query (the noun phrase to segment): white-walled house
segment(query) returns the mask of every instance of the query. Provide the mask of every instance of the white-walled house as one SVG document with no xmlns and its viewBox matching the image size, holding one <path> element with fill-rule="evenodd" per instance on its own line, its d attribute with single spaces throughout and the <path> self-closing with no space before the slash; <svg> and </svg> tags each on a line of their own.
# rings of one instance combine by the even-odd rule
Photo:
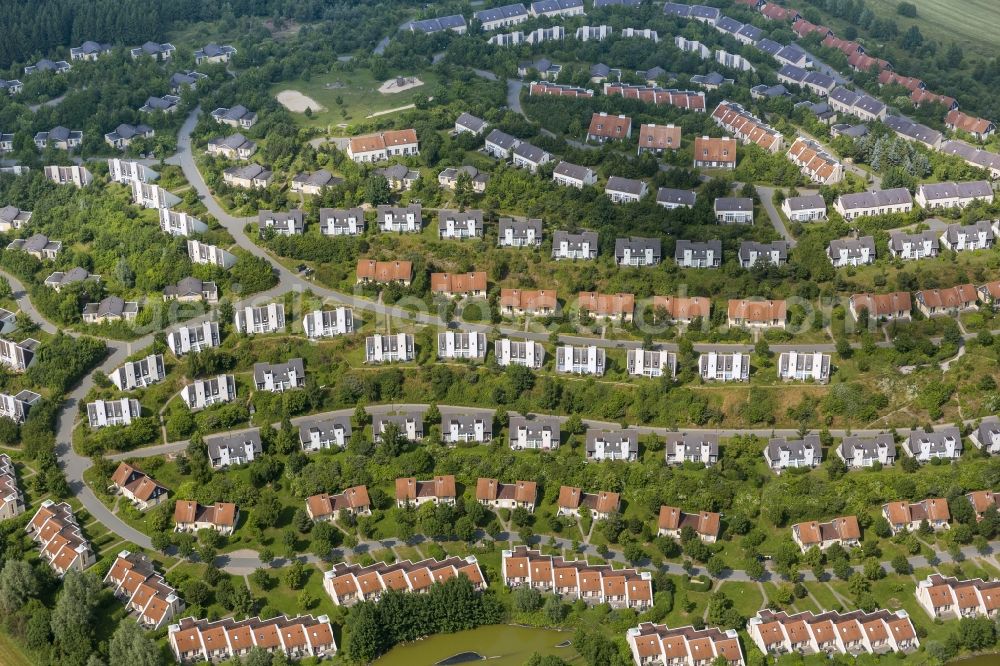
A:
<svg viewBox="0 0 1000 666">
<path fill-rule="evenodd" d="M 404 362 L 412 361 L 415 357 L 413 335 L 402 333 L 397 334 L 387 335 L 376 334 L 366 338 L 366 348 L 365 363 L 373 363 Z"/>
<path fill-rule="evenodd" d="M 634 429 L 622 429 L 609 431 L 593 429 L 587 431 L 585 448 L 586 459 L 596 461 L 611 460 L 634 461 L 638 459 L 638 431 Z"/>
<path fill-rule="evenodd" d="M 818 383 L 826 383 L 829 379 L 831 372 L 831 354 L 819 352 L 801 352 L 792 350 L 780 353 L 777 369 L 778 378 L 786 381 L 795 380 L 801 381 L 810 379 Z"/>
<path fill-rule="evenodd" d="M 851 436 L 845 437 L 836 449 L 836 454 L 842 459 L 848 468 L 858 469 L 872 467 L 876 462 L 883 466 L 894 464 L 896 457 L 896 446 L 892 434 L 886 433 L 872 437 L 865 437 Z"/>
<path fill-rule="evenodd" d="M 932 432 L 926 432 L 922 430 L 913 430 L 908 433 L 906 440 L 906 448 L 908 453 L 920 462 L 927 462 L 935 457 L 947 460 L 956 460 L 962 455 L 963 447 L 961 435 L 958 429 L 954 427 L 948 427 Z"/>
<path fill-rule="evenodd" d="M 270 303 L 263 306 L 248 306 L 235 311 L 235 328 L 237 333 L 243 333 L 248 335 L 280 332 L 284 330 L 285 320 L 284 305 L 280 303 Z"/>
<path fill-rule="evenodd" d="M 486 357 L 487 349 L 487 342 L 485 333 L 469 332 L 447 331 L 438 334 L 438 359 L 475 359 L 480 360 Z"/>
<path fill-rule="evenodd" d="M 545 352 L 542 344 L 528 340 L 524 341 L 516 341 L 509 338 L 502 338 L 495 341 L 495 353 L 497 362 L 502 368 L 511 365 L 520 365 L 534 369 L 540 368 L 543 364 Z"/>
<path fill-rule="evenodd" d="M 750 360 L 749 354 L 741 353 L 723 353 L 712 351 L 699 355 L 699 369 L 702 379 L 706 381 L 749 381 Z"/>
<path fill-rule="evenodd" d="M 605 366 L 605 350 L 595 345 L 584 346 L 562 345 L 556 349 L 556 371 L 561 373 L 595 375 L 600 376 L 604 374 Z"/>
<path fill-rule="evenodd" d="M 769 468 L 780 473 L 781 470 L 788 468 L 810 468 L 818 466 L 822 461 L 822 449 L 819 435 L 810 434 L 799 440 L 789 440 L 785 438 L 772 438 L 764 450 L 764 456 Z"/>
<path fill-rule="evenodd" d="M 675 377 L 677 368 L 677 357 L 675 352 L 637 349 L 629 349 L 627 353 L 627 367 L 629 375 L 652 377 L 658 377 L 664 375 Z"/>
<path fill-rule="evenodd" d="M 331 310 L 315 310 L 306 314 L 303 320 L 303 329 L 309 339 L 313 339 L 339 336 L 354 332 L 354 323 L 353 310 L 342 306 Z"/>
<path fill-rule="evenodd" d="M 232 402 L 236 397 L 236 383 L 233 375 L 219 375 L 213 378 L 198 379 L 183 388 L 180 394 L 181 398 L 192 411 L 199 410 L 217 404 Z"/>
<path fill-rule="evenodd" d="M 534 449 L 549 450 L 559 448 L 561 436 L 560 419 L 556 417 L 536 415 L 524 416 L 510 413 L 508 421 L 508 431 L 509 445 L 513 450 Z"/>
</svg>

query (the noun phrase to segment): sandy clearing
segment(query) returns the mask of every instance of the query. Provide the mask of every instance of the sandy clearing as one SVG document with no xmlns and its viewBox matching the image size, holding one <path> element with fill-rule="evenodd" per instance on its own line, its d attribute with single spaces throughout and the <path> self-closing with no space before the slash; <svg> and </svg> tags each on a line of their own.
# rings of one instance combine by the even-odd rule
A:
<svg viewBox="0 0 1000 666">
<path fill-rule="evenodd" d="M 276 96 L 277 101 L 290 111 L 297 113 L 303 113 L 308 108 L 315 112 L 325 111 L 326 109 L 320 104 L 308 96 L 298 91 L 292 90 L 284 90 L 279 92 Z"/>
<path fill-rule="evenodd" d="M 406 105 L 394 108 L 375 112 L 366 116 L 366 119 L 368 119 L 396 112 L 410 109 L 415 108 L 415 104 L 411 103 Z"/>
</svg>

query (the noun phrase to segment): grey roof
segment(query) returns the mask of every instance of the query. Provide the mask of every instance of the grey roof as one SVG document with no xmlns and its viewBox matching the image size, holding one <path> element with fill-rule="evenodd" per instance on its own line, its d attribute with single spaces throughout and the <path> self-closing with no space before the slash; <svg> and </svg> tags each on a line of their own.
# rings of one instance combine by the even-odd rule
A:
<svg viewBox="0 0 1000 666">
<path fill-rule="evenodd" d="M 889 433 L 885 433 L 872 438 L 867 437 L 849 436 L 844 438 L 838 448 L 841 454 L 845 459 L 849 459 L 853 458 L 855 451 L 860 449 L 863 453 L 864 457 L 876 457 L 880 446 L 888 447 L 891 457 L 895 457 L 896 449 L 893 436 Z"/>
<path fill-rule="evenodd" d="M 732 83 L 734 79 L 728 79 L 719 73 L 714 71 L 705 75 L 695 75 L 691 77 L 691 82 L 698 85 L 720 86 L 726 83 Z"/>
<path fill-rule="evenodd" d="M 560 230 L 556 230 L 553 235 L 553 253 L 557 252 L 560 245 L 565 241 L 568 245 L 570 250 L 580 250 L 585 243 L 588 244 L 592 252 L 596 250 L 598 242 L 598 236 L 597 232 L 591 231 L 585 231 L 575 234 Z"/>
<path fill-rule="evenodd" d="M 583 181 L 587 179 L 593 172 L 590 168 L 573 164 L 565 161 L 560 161 L 554 169 L 554 174 L 568 178 Z"/>
<path fill-rule="evenodd" d="M 690 17 L 695 18 L 718 19 L 720 15 L 720 11 L 718 8 L 701 5 L 690 5 Z"/>
<path fill-rule="evenodd" d="M 384 413 L 373 415 L 373 434 L 377 438 L 386 425 L 393 424 L 397 426 L 402 434 L 406 433 L 405 426 L 408 421 L 414 421 L 415 425 L 415 432 L 418 437 L 423 437 L 423 431 L 424 410 L 413 410 L 411 411 L 404 411 L 392 414 Z"/>
<path fill-rule="evenodd" d="M 976 435 L 981 447 L 987 447 L 983 450 L 987 450 L 991 443 L 993 438 L 1000 435 L 1000 422 L 994 417 L 987 417 L 980 424 L 976 431 Z"/>
<path fill-rule="evenodd" d="M 752 42 L 757 42 L 765 34 L 764 31 L 750 24 L 744 24 L 737 32 L 736 34 L 746 37 Z"/>
<path fill-rule="evenodd" d="M 538 164 L 542 162 L 547 154 L 545 151 L 527 142 L 520 142 L 514 149 L 513 153 L 518 156 L 533 163 Z"/>
<path fill-rule="evenodd" d="M 990 222 L 986 220 L 981 220 L 969 225 L 951 224 L 946 228 L 944 236 L 946 237 L 949 243 L 953 245 L 957 243 L 960 235 L 971 236 L 976 236 L 983 232 L 987 241 L 992 241 L 994 238 L 994 233 Z"/>
<path fill-rule="evenodd" d="M 707 258 L 708 253 L 711 251 L 715 257 L 721 258 L 722 248 L 721 240 L 711 240 L 703 242 L 684 240 L 677 240 L 675 247 L 675 258 L 680 259 L 684 257 L 685 250 L 690 251 L 694 258 Z"/>
<path fill-rule="evenodd" d="M 481 232 L 483 228 L 483 212 L 480 210 L 470 210 L 462 211 L 451 209 L 441 209 L 439 212 L 439 230 L 445 230 L 449 219 L 454 220 L 457 225 L 465 226 L 470 221 L 474 221 L 476 232 Z"/>
<path fill-rule="evenodd" d="M 320 218 L 320 222 L 323 228 L 327 227 L 329 221 L 332 220 L 335 226 L 347 227 L 350 219 L 355 219 L 359 225 L 364 225 L 364 211 L 358 207 L 348 209 L 321 208 L 319 212 Z"/>
<path fill-rule="evenodd" d="M 257 114 L 252 112 L 242 105 L 237 105 L 229 108 L 221 107 L 213 111 L 211 115 L 218 121 L 240 121 L 244 119 L 248 119 L 252 122 L 256 121 Z"/>
<path fill-rule="evenodd" d="M 215 43 L 209 43 L 201 49 L 195 51 L 195 56 L 216 57 L 221 55 L 232 54 L 236 53 L 236 49 L 229 45 L 219 45 Z"/>
<path fill-rule="evenodd" d="M 459 14 L 428 19 L 413 21 L 406 25 L 413 31 L 420 31 L 428 34 L 456 28 L 467 27 L 465 17 Z"/>
<path fill-rule="evenodd" d="M 507 229 L 511 229 L 515 238 L 527 236 L 528 230 L 534 230 L 535 238 L 540 238 L 542 231 L 542 219 L 515 219 L 508 217 L 503 217 L 499 219 L 499 231 L 501 238 Z"/>
<path fill-rule="evenodd" d="M 487 136 L 485 141 L 495 144 L 506 150 L 511 150 L 518 144 L 519 140 L 512 136 L 497 129 L 493 129 Z"/>
<path fill-rule="evenodd" d="M 780 84 L 772 86 L 768 86 L 763 84 L 751 88 L 751 92 L 762 96 L 771 98 L 784 96 L 789 94 L 788 91 L 783 84 Z"/>
<path fill-rule="evenodd" d="M 769 55 L 773 56 L 780 52 L 784 47 L 780 44 L 767 38 L 765 38 L 758 41 L 755 46 L 761 51 Z"/>
<path fill-rule="evenodd" d="M 716 212 L 745 212 L 753 210 L 753 199 L 742 197 L 721 197 L 715 199 L 714 208 Z"/>
<path fill-rule="evenodd" d="M 807 73 L 802 83 L 810 84 L 828 90 L 832 89 L 836 82 L 834 78 L 824 73 L 814 70 Z"/>
<path fill-rule="evenodd" d="M 690 5 L 670 2 L 666 2 L 664 5 L 663 10 L 665 14 L 680 17 L 686 17 L 690 16 L 691 9 Z"/>
<path fill-rule="evenodd" d="M 825 199 L 818 193 L 813 195 L 806 195 L 786 198 L 790 210 L 794 212 L 805 210 L 822 209 L 826 209 Z"/>
<path fill-rule="evenodd" d="M 481 421 L 484 425 L 484 431 L 487 436 L 492 435 L 493 424 L 494 418 L 493 413 L 479 412 L 449 412 L 442 414 L 441 425 L 443 433 L 450 433 L 450 424 L 456 424 L 459 435 L 474 435 L 476 430 L 476 423 Z"/>
<path fill-rule="evenodd" d="M 162 53 L 170 53 L 174 48 L 171 44 L 167 43 L 159 44 L 151 41 L 147 41 L 136 49 L 132 49 L 135 51 L 141 50 L 143 53 L 151 55 L 158 55 Z"/>
<path fill-rule="evenodd" d="M 269 221 L 276 227 L 287 228 L 291 233 L 302 234 L 304 227 L 304 211 L 299 209 L 283 212 L 264 210 L 260 210 L 258 214 L 258 225 L 263 231 Z"/>
<path fill-rule="evenodd" d="M 637 453 L 638 449 L 638 430 L 630 428 L 626 429 L 606 430 L 591 428 L 586 432 L 586 452 L 593 452 L 597 449 L 596 444 L 598 440 L 604 441 L 605 451 L 620 455 L 622 451 L 623 446 L 627 446 L 629 451 Z"/>
<path fill-rule="evenodd" d="M 333 432 L 339 429 L 343 431 L 345 439 L 350 438 L 352 431 L 352 427 L 350 415 L 321 415 L 309 418 L 299 422 L 299 427 L 300 443 L 304 444 L 310 441 L 310 433 L 317 432 L 321 440 L 331 439 L 333 436 Z"/>
<path fill-rule="evenodd" d="M 716 434 L 704 433 L 667 433 L 666 438 L 666 449 L 668 453 L 681 445 L 684 449 L 684 458 L 701 458 L 701 446 L 707 443 L 711 456 L 718 457 L 719 449 L 719 436 Z"/>
<path fill-rule="evenodd" d="M 957 155 L 969 162 L 981 167 L 989 169 L 1000 170 L 1000 155 L 977 148 L 963 141 L 957 140 L 950 140 L 941 145 L 940 151 L 948 154 Z"/>
<path fill-rule="evenodd" d="M 231 432 L 220 435 L 205 438 L 210 458 L 214 459 L 221 458 L 221 450 L 237 451 L 242 454 L 246 444 L 251 444 L 255 456 L 262 452 L 261 439 L 259 429 L 256 428 L 238 432 Z"/>
<path fill-rule="evenodd" d="M 774 57 L 796 62 L 805 58 L 807 54 L 802 48 L 795 44 L 789 44 L 781 49 Z"/>
<path fill-rule="evenodd" d="M 254 379 L 256 383 L 263 383 L 268 374 L 273 375 L 278 382 L 288 382 L 290 373 L 294 372 L 299 381 L 305 376 L 303 358 L 293 358 L 284 363 L 255 363 L 253 369 Z"/>
<path fill-rule="evenodd" d="M 925 199 L 930 201 L 951 198 L 993 197 L 993 191 L 989 181 L 980 181 L 951 182 L 933 183 L 920 185 L 918 191 L 922 192 Z"/>
<path fill-rule="evenodd" d="M 864 236 L 859 238 L 836 239 L 830 241 L 828 249 L 830 256 L 839 256 L 842 249 L 846 251 L 847 257 L 853 258 L 862 256 L 862 249 L 867 248 L 870 255 L 874 255 L 876 247 L 873 236 Z"/>
<path fill-rule="evenodd" d="M 60 286 L 83 281 L 89 278 L 91 274 L 87 270 L 80 267 L 75 267 L 65 272 L 54 272 L 45 280 L 45 284 L 52 286 L 56 285 Z"/>
<path fill-rule="evenodd" d="M 718 20 L 715 27 L 722 31 L 734 34 L 744 27 L 744 24 L 727 16 L 721 16 Z"/>
<path fill-rule="evenodd" d="M 634 237 L 617 238 L 615 245 L 615 255 L 618 260 L 622 260 L 624 257 L 625 249 L 629 249 L 633 254 L 637 253 L 644 254 L 647 249 L 651 249 L 655 260 L 659 260 L 661 256 L 661 238 Z"/>
<path fill-rule="evenodd" d="M 915 455 L 921 452 L 920 443 L 926 440 L 930 445 L 930 450 L 931 454 L 940 453 L 946 451 L 946 440 L 950 439 L 955 441 L 955 450 L 956 454 L 960 454 L 963 449 L 962 439 L 958 428 L 954 427 L 947 427 L 936 431 L 928 433 L 922 430 L 911 430 L 907 437 L 907 448 L 910 453 Z"/>
<path fill-rule="evenodd" d="M 794 354 L 795 362 L 795 368 L 791 367 L 790 360 L 794 355 L 787 352 L 781 354 L 779 358 L 779 371 L 781 376 L 786 376 L 794 373 L 801 372 L 812 373 L 817 359 L 817 355 L 813 353 L 800 353 Z M 819 354 L 819 362 L 821 365 L 821 376 L 826 377 L 829 375 L 831 358 L 830 354 Z"/>
<path fill-rule="evenodd" d="M 606 191 L 611 190 L 619 192 L 623 192 L 637 196 L 641 195 L 644 185 L 643 181 L 639 180 L 615 176 L 611 176 L 608 180 L 605 189 Z"/>
<path fill-rule="evenodd" d="M 185 73 L 183 72 L 178 72 L 173 74 L 170 79 L 170 85 L 173 90 L 183 85 L 194 85 L 199 79 L 206 78 L 208 76 L 195 71 Z"/>
<path fill-rule="evenodd" d="M 520 3 L 517 3 L 475 12 L 474 18 L 482 23 L 505 19 L 509 19 L 527 15 L 527 11 L 524 5 Z"/>
<path fill-rule="evenodd" d="M 928 144 L 933 145 L 939 142 L 942 138 L 943 134 L 926 126 L 915 122 L 905 117 L 892 115 L 887 115 L 883 122 L 892 130 L 909 138 Z"/>
<path fill-rule="evenodd" d="M 814 460 L 819 463 L 821 456 L 821 444 L 819 435 L 815 434 L 810 434 L 799 440 L 788 440 L 785 438 L 774 438 L 770 440 L 765 450 L 765 454 L 768 459 L 773 462 L 780 459 L 780 451 L 784 450 L 788 450 L 790 460 L 796 460 L 801 461 L 805 459 L 805 453 L 808 448 L 814 449 Z"/>
<path fill-rule="evenodd" d="M 134 125 L 122 123 L 110 134 L 117 135 L 119 138 L 127 140 L 153 132 L 152 128 L 144 124 Z"/>
<path fill-rule="evenodd" d="M 231 167 L 224 170 L 224 173 L 233 177 L 246 179 L 250 180 L 255 179 L 262 179 L 267 180 L 272 177 L 273 172 L 264 168 L 257 164 L 250 164 L 246 165 Z"/>
<path fill-rule="evenodd" d="M 794 65 L 788 64 L 786 63 L 781 66 L 777 72 L 777 76 L 782 76 L 793 80 L 800 83 L 803 82 L 808 74 L 807 70 Z"/>
<path fill-rule="evenodd" d="M 147 98 L 142 110 L 167 110 L 179 104 L 180 98 L 173 95 L 165 95 L 160 97 L 151 96 Z"/>
<path fill-rule="evenodd" d="M 912 204 L 912 198 L 907 188 L 892 188 L 883 190 L 872 190 L 867 192 L 847 194 L 841 194 L 840 199 L 842 207 L 847 210 L 874 208 L 885 206 L 894 206 L 908 203 Z"/>
<path fill-rule="evenodd" d="M 561 434 L 561 422 L 559 418 L 553 416 L 535 415 L 523 416 L 509 413 L 508 424 L 509 438 L 514 441 L 518 429 L 525 428 L 528 439 L 537 439 L 543 431 L 550 430 L 552 442 L 558 445 Z"/>
<path fill-rule="evenodd" d="M 71 51 L 84 54 L 98 54 L 110 51 L 112 47 L 110 44 L 102 44 L 89 40 L 84 42 L 81 46 L 71 49 Z"/>
<path fill-rule="evenodd" d="M 561 10 L 569 9 L 577 7 L 583 7 L 583 0 L 538 0 L 531 3 L 531 8 L 536 14 Z"/>
<path fill-rule="evenodd" d="M 749 261 L 753 251 L 759 254 L 769 254 L 774 251 L 778 252 L 780 261 L 787 261 L 788 251 L 788 245 L 787 241 L 774 241 L 769 243 L 765 243 L 753 241 L 742 241 L 739 250 L 739 256 L 742 261 Z"/>
<path fill-rule="evenodd" d="M 208 143 L 220 146 L 233 150 L 237 150 L 246 146 L 252 146 L 256 144 L 249 140 L 241 133 L 235 133 L 235 134 L 225 137 L 213 139 Z"/>
<path fill-rule="evenodd" d="M 138 311 L 138 306 L 137 302 L 127 302 L 117 296 L 110 296 L 97 303 L 88 303 L 85 307 L 84 312 L 88 314 L 95 314 L 98 318 L 111 317 L 119 317 L 126 313 L 133 313 Z"/>
<path fill-rule="evenodd" d="M 217 292 L 217 288 L 215 282 L 204 282 L 198 278 L 189 276 L 180 280 L 176 285 L 169 285 L 165 287 L 163 292 L 165 296 L 171 296 L 176 297 L 190 295 L 201 295 L 204 291 Z"/>
<path fill-rule="evenodd" d="M 605 64 L 601 63 L 597 63 L 591 66 L 590 71 L 591 76 L 598 77 L 606 77 L 610 75 L 610 67 Z"/>
<path fill-rule="evenodd" d="M 47 139 L 58 141 L 66 141 L 75 133 L 64 126 L 56 126 L 47 133 Z"/>
<path fill-rule="evenodd" d="M 594 7 L 596 8 L 616 6 L 637 7 L 641 5 L 641 0 L 594 0 Z"/>
<path fill-rule="evenodd" d="M 925 230 L 918 233 L 908 233 L 897 231 L 890 232 L 889 247 L 897 252 L 902 251 L 904 243 L 922 244 L 929 241 L 933 250 L 939 250 L 939 238 L 937 233 L 931 230 Z"/>
<path fill-rule="evenodd" d="M 328 170 L 321 169 L 311 173 L 304 172 L 298 174 L 293 178 L 293 182 L 318 187 L 330 186 L 342 180 L 332 175 Z"/>
<path fill-rule="evenodd" d="M 486 126 L 486 122 L 483 120 L 464 111 L 456 120 L 456 125 L 460 125 L 476 132 L 481 131 Z"/>
<path fill-rule="evenodd" d="M 831 130 L 837 134 L 857 138 L 867 135 L 869 129 L 867 125 L 863 124 L 851 125 L 845 123 L 842 123 L 831 126 Z"/>
<path fill-rule="evenodd" d="M 15 239 L 8 247 L 12 249 L 19 249 L 26 252 L 41 252 L 46 250 L 57 251 L 61 248 L 62 241 L 52 241 L 46 236 L 40 233 L 36 233 L 26 239 Z"/>
<path fill-rule="evenodd" d="M 657 194 L 656 201 L 659 203 L 670 203 L 689 206 L 694 206 L 696 199 L 697 193 L 693 191 L 669 188 L 659 188 Z"/>
</svg>

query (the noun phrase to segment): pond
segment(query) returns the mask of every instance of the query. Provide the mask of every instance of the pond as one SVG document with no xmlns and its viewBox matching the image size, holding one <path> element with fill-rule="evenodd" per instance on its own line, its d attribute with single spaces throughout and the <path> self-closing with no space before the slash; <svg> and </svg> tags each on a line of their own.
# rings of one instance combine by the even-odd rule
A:
<svg viewBox="0 0 1000 666">
<path fill-rule="evenodd" d="M 472 652 L 488 657 L 490 666 L 522 666 L 533 653 L 559 655 L 568 661 L 577 655 L 572 647 L 555 647 L 560 644 L 572 639 L 572 632 L 561 632 L 553 630 L 507 625 L 492 625 L 452 634 L 440 634 L 418 641 L 397 647 L 375 662 L 375 666 L 431 666 L 461 653 Z M 468 661 L 463 663 L 474 664 L 478 661 Z"/>
</svg>

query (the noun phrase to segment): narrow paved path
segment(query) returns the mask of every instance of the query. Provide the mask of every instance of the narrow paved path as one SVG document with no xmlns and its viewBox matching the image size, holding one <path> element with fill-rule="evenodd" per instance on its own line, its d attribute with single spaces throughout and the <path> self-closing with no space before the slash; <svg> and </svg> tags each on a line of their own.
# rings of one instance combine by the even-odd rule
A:
<svg viewBox="0 0 1000 666">
<path fill-rule="evenodd" d="M 769 218 L 772 225 L 775 229 L 789 245 L 790 248 L 794 248 L 797 244 L 797 242 L 788 231 L 780 215 L 773 202 L 773 196 L 776 188 L 758 185 L 756 189 L 761 202 Z"/>
</svg>

